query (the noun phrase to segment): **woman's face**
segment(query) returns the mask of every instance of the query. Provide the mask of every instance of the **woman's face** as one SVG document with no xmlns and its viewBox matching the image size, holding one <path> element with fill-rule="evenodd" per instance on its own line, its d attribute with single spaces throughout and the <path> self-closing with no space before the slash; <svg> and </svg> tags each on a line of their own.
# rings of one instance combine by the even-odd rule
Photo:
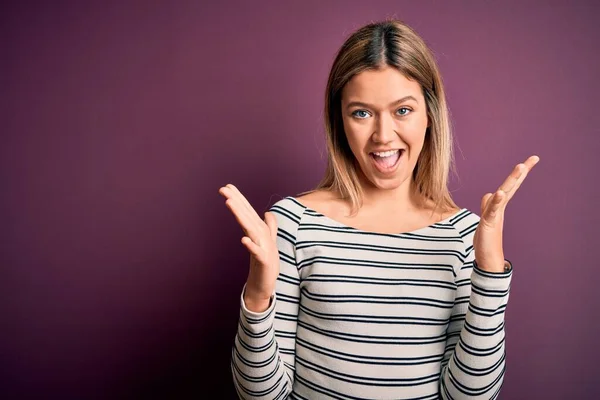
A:
<svg viewBox="0 0 600 400">
<path fill-rule="evenodd" d="M 387 67 L 382 69 L 364 71 L 354 76 L 343 88 L 341 104 L 344 128 L 349 145 L 366 179 L 374 186 L 381 189 L 395 189 L 408 179 L 409 183 L 423 145 L 428 121 L 425 101 L 420 85 L 415 81 L 408 79 L 395 68 Z"/>
</svg>

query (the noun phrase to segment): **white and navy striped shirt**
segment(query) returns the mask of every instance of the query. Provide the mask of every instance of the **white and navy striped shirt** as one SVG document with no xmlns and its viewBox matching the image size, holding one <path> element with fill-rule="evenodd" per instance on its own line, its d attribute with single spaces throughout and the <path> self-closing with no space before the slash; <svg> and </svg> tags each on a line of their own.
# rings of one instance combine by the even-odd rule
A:
<svg viewBox="0 0 600 400">
<path fill-rule="evenodd" d="M 401 234 L 372 233 L 346 226 L 304 206 L 292 197 L 286 197 L 270 207 L 278 222 L 277 243 L 280 255 L 280 271 L 271 307 L 263 313 L 252 312 L 245 307 L 242 296 L 239 327 L 234 342 L 232 357 L 233 380 L 239 397 L 245 399 L 496 399 L 499 393 L 505 372 L 504 317 L 512 272 L 489 273 L 473 267 L 473 237 L 480 217 L 464 208 L 449 218 L 424 228 Z"/>
</svg>

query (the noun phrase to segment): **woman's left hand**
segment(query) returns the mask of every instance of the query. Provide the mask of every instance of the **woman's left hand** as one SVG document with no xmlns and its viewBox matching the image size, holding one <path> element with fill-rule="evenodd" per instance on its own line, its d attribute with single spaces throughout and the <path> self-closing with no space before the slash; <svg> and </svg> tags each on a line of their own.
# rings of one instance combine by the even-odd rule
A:
<svg viewBox="0 0 600 400">
<path fill-rule="evenodd" d="M 508 203 L 533 167 L 539 162 L 539 156 L 530 156 L 525 162 L 517 165 L 495 193 L 487 193 L 483 196 L 481 204 L 481 214 L 480 221 L 476 230 L 473 243 L 477 266 L 482 270 L 489 272 L 504 272 L 505 260 L 503 250 L 502 239 L 504 216 L 505 210 Z"/>
</svg>

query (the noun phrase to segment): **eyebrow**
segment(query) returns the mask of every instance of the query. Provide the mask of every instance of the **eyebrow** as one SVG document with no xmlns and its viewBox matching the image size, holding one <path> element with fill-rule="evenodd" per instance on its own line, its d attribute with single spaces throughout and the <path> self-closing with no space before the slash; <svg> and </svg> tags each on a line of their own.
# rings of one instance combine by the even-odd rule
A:
<svg viewBox="0 0 600 400">
<path fill-rule="evenodd" d="M 418 101 L 414 96 L 410 95 L 394 101 L 388 105 L 390 106 L 403 102 L 410 100 L 412 100 L 418 103 Z M 361 102 L 355 101 L 349 103 L 346 107 L 347 108 L 355 107 L 355 106 L 371 108 L 372 106 L 369 104 Z"/>
</svg>

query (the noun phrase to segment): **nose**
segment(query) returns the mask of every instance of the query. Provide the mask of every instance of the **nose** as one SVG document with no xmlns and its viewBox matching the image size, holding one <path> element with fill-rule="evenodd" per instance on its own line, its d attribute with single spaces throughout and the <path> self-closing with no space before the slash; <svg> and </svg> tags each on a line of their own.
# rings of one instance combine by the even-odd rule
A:
<svg viewBox="0 0 600 400">
<path fill-rule="evenodd" d="M 376 118 L 375 129 L 372 136 L 373 140 L 377 143 L 388 143 L 394 140 L 397 135 L 395 131 L 395 124 L 392 116 L 391 116 L 386 113 L 382 113 Z"/>
</svg>

